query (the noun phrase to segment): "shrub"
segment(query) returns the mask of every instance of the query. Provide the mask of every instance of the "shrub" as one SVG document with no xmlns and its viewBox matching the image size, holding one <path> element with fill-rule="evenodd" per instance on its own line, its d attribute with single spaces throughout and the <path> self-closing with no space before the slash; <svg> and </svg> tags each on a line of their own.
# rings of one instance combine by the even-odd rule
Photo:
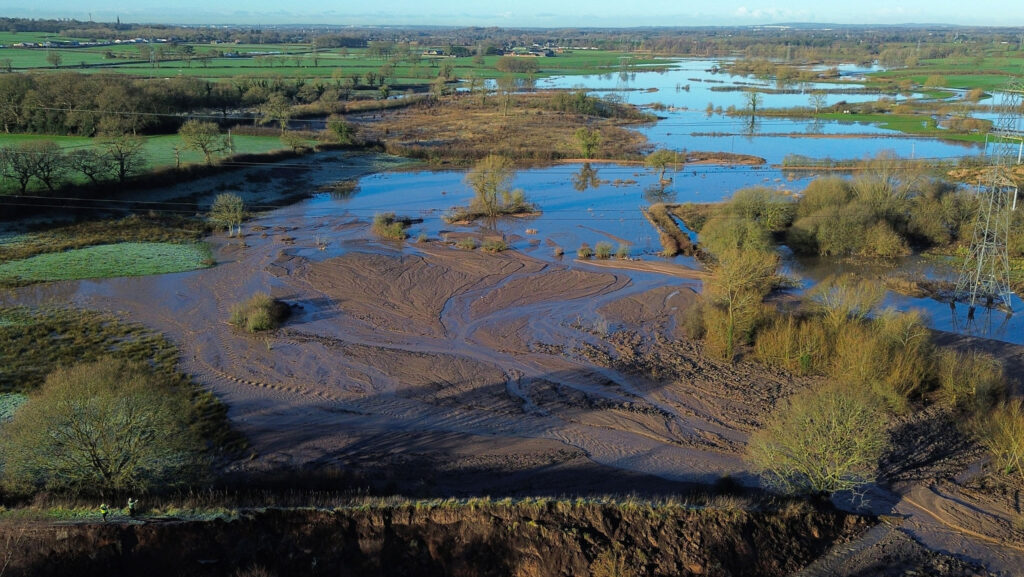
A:
<svg viewBox="0 0 1024 577">
<path fill-rule="evenodd" d="M 876 398 L 862 388 L 832 385 L 819 390 L 809 390 L 795 395 L 773 411 L 765 427 L 752 435 L 748 449 L 748 458 L 771 484 L 788 493 L 830 493 L 852 489 L 875 478 L 878 460 L 887 446 L 886 413 Z"/>
<path fill-rule="evenodd" d="M 990 413 L 980 416 L 976 421 L 976 429 L 979 439 L 992 455 L 995 465 L 1005 474 L 1011 474 L 1016 473 L 1024 482 L 1024 402 L 1018 399 L 1000 406 Z"/>
<path fill-rule="evenodd" d="M 999 360 L 990 354 L 974 350 L 960 352 L 946 349 L 939 352 L 935 362 L 935 370 L 940 394 L 945 402 L 954 408 L 970 410 L 987 410 L 994 406 L 1005 393 L 1006 385 L 1003 367 Z"/>
<path fill-rule="evenodd" d="M 629 246 L 625 244 L 619 244 L 615 254 L 616 258 L 624 260 L 629 258 L 630 254 Z"/>
<path fill-rule="evenodd" d="M 768 327 L 757 334 L 755 344 L 755 354 L 764 365 L 782 368 L 799 375 L 820 374 L 827 370 L 830 353 L 826 331 L 819 317 L 812 317 L 808 319 L 799 319 L 789 315 L 777 319 Z"/>
<path fill-rule="evenodd" d="M 743 250 L 731 249 L 718 256 L 718 263 L 712 270 L 712 275 L 704 282 L 704 291 L 709 304 L 705 309 L 706 314 L 705 325 L 714 350 L 725 360 L 732 362 L 736 343 L 747 342 L 763 314 L 762 300 L 770 289 L 778 261 L 778 255 L 754 250 Z M 717 347 L 719 339 L 724 339 L 724 348 Z"/>
<path fill-rule="evenodd" d="M 390 240 L 404 240 L 407 238 L 406 229 L 407 225 L 406 221 L 397 219 L 395 213 L 379 213 L 374 216 L 372 228 L 373 231 L 378 237 Z"/>
<path fill-rule="evenodd" d="M 232 307 L 230 313 L 230 323 L 251 333 L 277 328 L 287 316 L 289 311 L 288 306 L 280 301 L 271 298 L 268 294 L 260 292 L 255 294 L 248 300 Z"/>
<path fill-rule="evenodd" d="M 553 255 L 557 257 L 560 257 L 564 255 L 564 248 L 556 245 L 553 249 Z"/>
<path fill-rule="evenodd" d="M 870 315 L 882 301 L 885 295 L 885 287 L 879 283 L 857 277 L 851 274 L 827 277 L 809 292 L 809 296 L 817 311 L 822 313 L 826 328 L 835 335 L 849 321 L 862 321 Z"/>
<path fill-rule="evenodd" d="M 601 259 L 609 259 L 612 254 L 612 246 L 609 242 L 597 242 L 594 248 L 594 254 L 596 258 Z"/>
<path fill-rule="evenodd" d="M 577 251 L 578 258 L 583 259 L 589 259 L 593 254 L 591 247 L 587 243 L 583 243 Z"/>
<path fill-rule="evenodd" d="M 43 385 L 4 427 L 4 444 L 0 449 L 4 467 L 4 480 L 9 487 L 23 491 L 41 489 L 101 494 L 117 491 L 141 491 L 166 487 L 193 479 L 201 463 L 202 443 L 189 428 L 189 392 L 142 363 L 104 357 L 96 361 L 58 369 L 50 374 Z"/>
<path fill-rule="evenodd" d="M 932 363 L 934 348 L 931 342 L 931 333 L 923 316 L 919 311 L 900 312 L 886 311 L 874 322 L 872 327 L 878 334 L 883 347 L 881 358 L 876 361 L 884 364 L 886 370 L 880 389 L 876 389 L 883 398 L 891 399 L 895 408 L 902 409 L 906 400 L 922 395 L 930 385 L 929 381 L 933 372 Z"/>
<path fill-rule="evenodd" d="M 920 313 L 913 311 L 905 313 L 887 311 L 878 318 L 870 322 L 849 322 L 835 335 L 834 354 L 830 374 L 845 383 L 861 383 L 868 386 L 895 410 L 902 411 L 906 408 L 908 400 L 922 394 L 928 388 L 933 371 L 932 364 L 933 347 L 931 343 L 930 333 Z"/>
<path fill-rule="evenodd" d="M 893 230 L 891 226 L 885 221 L 879 221 L 866 230 L 863 246 L 860 250 L 860 256 L 888 258 L 893 258 L 910 254 L 910 249 L 905 240 Z"/>
<path fill-rule="evenodd" d="M 459 239 L 456 243 L 456 247 L 465 250 L 475 250 L 478 245 L 476 240 L 472 237 L 464 237 Z"/>
<path fill-rule="evenodd" d="M 691 339 L 703 339 L 706 335 L 705 316 L 704 307 L 706 306 L 703 300 L 697 300 L 693 305 L 682 311 L 681 327 L 685 335 Z"/>
<path fill-rule="evenodd" d="M 481 248 L 485 251 L 493 253 L 496 253 L 504 251 L 508 249 L 508 245 L 502 240 L 498 239 L 489 239 L 484 241 Z"/>
<path fill-rule="evenodd" d="M 746 220 L 756 222 L 769 231 L 776 232 L 786 229 L 792 222 L 796 212 L 796 204 L 790 197 L 770 188 L 764 187 L 750 187 L 736 191 L 724 210 L 734 216 Z"/>
<path fill-rule="evenodd" d="M 699 242 L 705 250 L 716 256 L 731 250 L 755 250 L 767 252 L 773 250 L 773 244 L 768 230 L 756 221 L 748 220 L 724 214 L 719 214 L 709 219 L 703 226 L 699 235 Z"/>
</svg>

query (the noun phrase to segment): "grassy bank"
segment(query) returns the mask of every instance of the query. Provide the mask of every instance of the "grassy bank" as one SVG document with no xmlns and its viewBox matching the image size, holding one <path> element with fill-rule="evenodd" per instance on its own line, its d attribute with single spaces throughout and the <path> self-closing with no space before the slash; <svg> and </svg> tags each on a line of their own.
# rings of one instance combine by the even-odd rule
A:
<svg viewBox="0 0 1024 577">
<path fill-rule="evenodd" d="M 39 254 L 26 259 L 9 261 L 0 265 L 0 285 L 17 285 L 51 281 L 152 275 L 193 270 L 210 266 L 210 251 L 204 244 L 183 244 L 128 242 L 124 243 L 93 246 L 56 253 Z"/>
</svg>

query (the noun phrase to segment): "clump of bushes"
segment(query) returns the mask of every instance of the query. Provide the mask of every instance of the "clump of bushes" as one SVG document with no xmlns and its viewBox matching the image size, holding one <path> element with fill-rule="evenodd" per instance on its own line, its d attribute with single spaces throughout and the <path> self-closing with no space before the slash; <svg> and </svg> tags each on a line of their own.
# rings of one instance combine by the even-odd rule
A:
<svg viewBox="0 0 1024 577">
<path fill-rule="evenodd" d="M 976 433 L 979 439 L 992 455 L 996 467 L 1004 474 L 1015 474 L 1024 482 L 1024 402 L 1018 399 L 1007 403 L 976 419 Z"/>
<path fill-rule="evenodd" d="M 229 322 L 233 325 L 252 333 L 275 329 L 287 318 L 290 309 L 287 304 L 275 299 L 263 292 L 258 292 L 245 302 L 236 305 L 231 308 Z"/>
<path fill-rule="evenodd" d="M 577 251 L 578 258 L 583 259 L 589 259 L 593 256 L 593 252 L 591 248 L 588 243 L 583 243 Z"/>
<path fill-rule="evenodd" d="M 374 234 L 381 238 L 391 240 L 405 240 L 407 237 L 406 229 L 409 224 L 409 219 L 398 219 L 393 211 L 388 213 L 379 213 L 374 216 L 372 228 Z"/>
<path fill-rule="evenodd" d="M 795 210 L 795 204 L 791 198 L 771 189 L 760 187 L 738 190 L 731 200 L 700 224 L 699 240 L 704 251 L 714 255 L 733 249 L 769 251 L 774 247 L 772 235 L 784 230 L 791 224 Z"/>
<path fill-rule="evenodd" d="M 602 241 L 597 243 L 594 248 L 594 256 L 599 259 L 609 259 L 612 254 L 612 246 L 610 243 Z"/>
<path fill-rule="evenodd" d="M 502 240 L 498 239 L 487 239 L 481 246 L 482 250 L 487 252 L 496 253 L 504 251 L 508 249 L 508 245 Z"/>
<path fill-rule="evenodd" d="M 465 250 L 475 250 L 478 245 L 477 241 L 472 237 L 463 237 L 456 242 L 456 247 Z"/>
<path fill-rule="evenodd" d="M 988 410 L 997 404 L 1005 392 L 1005 377 L 1003 367 L 1000 361 L 990 354 L 974 350 L 961 352 L 947 349 L 939 352 L 935 361 L 935 369 L 939 391 L 944 402 L 953 407 L 968 410 Z"/>
</svg>

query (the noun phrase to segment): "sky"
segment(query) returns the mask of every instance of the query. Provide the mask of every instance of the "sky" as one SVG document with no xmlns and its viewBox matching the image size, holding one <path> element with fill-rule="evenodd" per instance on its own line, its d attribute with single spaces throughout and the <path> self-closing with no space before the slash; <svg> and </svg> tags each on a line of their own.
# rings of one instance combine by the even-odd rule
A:
<svg viewBox="0 0 1024 577">
<path fill-rule="evenodd" d="M 1024 26 L 1024 3 L 1018 0 L 953 2 L 946 0 L 857 0 L 850 2 L 832 2 L 820 0 L 787 0 L 775 2 L 732 0 L 699 1 L 671 0 L 380 0 L 376 2 L 345 0 L 175 0 L 134 0 L 122 2 L 98 0 L 47 0 L 43 2 L 26 2 L 22 0 L 0 0 L 0 16 L 112 21 L 120 16 L 121 22 L 193 24 L 256 24 L 429 25 L 520 27 L 607 27 L 741 25 L 805 22 L 849 24 L 885 24 L 918 23 L 1004 26 Z"/>
</svg>

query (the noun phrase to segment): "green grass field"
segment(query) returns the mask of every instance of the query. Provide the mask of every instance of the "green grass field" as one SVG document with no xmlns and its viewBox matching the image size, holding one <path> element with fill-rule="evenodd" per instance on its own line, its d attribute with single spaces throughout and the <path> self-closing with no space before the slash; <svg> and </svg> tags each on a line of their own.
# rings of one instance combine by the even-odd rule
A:
<svg viewBox="0 0 1024 577">
<path fill-rule="evenodd" d="M 74 69 L 95 73 L 118 73 L 149 77 L 189 76 L 213 80 L 225 80 L 244 75 L 279 75 L 286 78 L 344 78 L 379 71 L 388 61 L 368 56 L 366 50 L 354 49 L 318 50 L 315 62 L 311 46 L 301 44 L 263 45 L 195 44 L 190 62 L 175 55 L 162 62 L 150 63 L 140 56 L 140 45 L 130 45 L 52 49 L 62 56 L 61 69 Z M 579 50 L 537 60 L 539 70 L 535 77 L 598 74 L 620 69 L 620 57 L 629 56 L 631 66 L 662 62 L 648 57 L 609 51 Z M 472 58 L 453 59 L 423 56 L 416 62 L 403 61 L 394 63 L 391 84 L 425 84 L 436 78 L 443 63 L 452 63 L 457 77 L 497 78 L 505 74 L 494 68 L 500 56 L 487 56 L 481 64 L 475 64 Z M 8 59 L 15 70 L 55 70 L 47 60 L 48 48 L 0 48 L 0 63 Z M 214 50 L 238 55 L 234 57 L 214 57 L 204 62 L 202 56 Z M 171 54 L 169 45 L 151 44 L 150 49 L 164 48 Z M 106 58 L 108 52 L 115 54 L 117 58 Z"/>
<path fill-rule="evenodd" d="M 0 285 L 14 285 L 38 282 L 151 275 L 193 270 L 209 266 L 210 254 L 208 247 L 203 244 L 140 243 L 133 242 L 95 246 L 56 253 L 40 254 L 27 259 L 7 262 L 0 265 Z"/>
<path fill-rule="evenodd" d="M 145 137 L 145 152 L 147 160 L 146 168 L 152 170 L 176 166 L 175 149 L 178 148 L 181 164 L 198 164 L 206 162 L 203 155 L 197 151 L 185 150 L 181 138 L 176 134 Z M 0 147 L 13 146 L 30 141 L 49 140 L 55 142 L 66 152 L 79 148 L 100 146 L 102 139 L 85 137 L 24 134 L 0 134 Z M 287 148 L 277 136 L 269 136 L 232 135 L 235 154 L 256 154 L 272 152 Z M 73 182 L 80 182 L 84 178 L 71 174 Z"/>
<path fill-rule="evenodd" d="M 939 128 L 934 118 L 928 115 L 888 114 L 856 114 L 825 113 L 815 116 L 824 120 L 873 124 L 885 129 L 895 130 L 907 134 L 919 135 L 954 140 L 974 142 L 982 142 L 986 139 L 984 134 L 958 134 Z"/>
<path fill-rule="evenodd" d="M 984 90 L 999 90 L 1005 87 L 1010 78 L 1024 76 L 1024 52 L 1018 51 L 985 56 L 956 57 L 923 60 L 916 66 L 904 68 L 895 68 L 869 75 L 873 81 L 897 83 L 903 80 L 909 80 L 921 86 L 930 76 L 940 76 L 944 78 L 943 86 L 947 88 L 968 89 L 980 88 Z"/>
</svg>

